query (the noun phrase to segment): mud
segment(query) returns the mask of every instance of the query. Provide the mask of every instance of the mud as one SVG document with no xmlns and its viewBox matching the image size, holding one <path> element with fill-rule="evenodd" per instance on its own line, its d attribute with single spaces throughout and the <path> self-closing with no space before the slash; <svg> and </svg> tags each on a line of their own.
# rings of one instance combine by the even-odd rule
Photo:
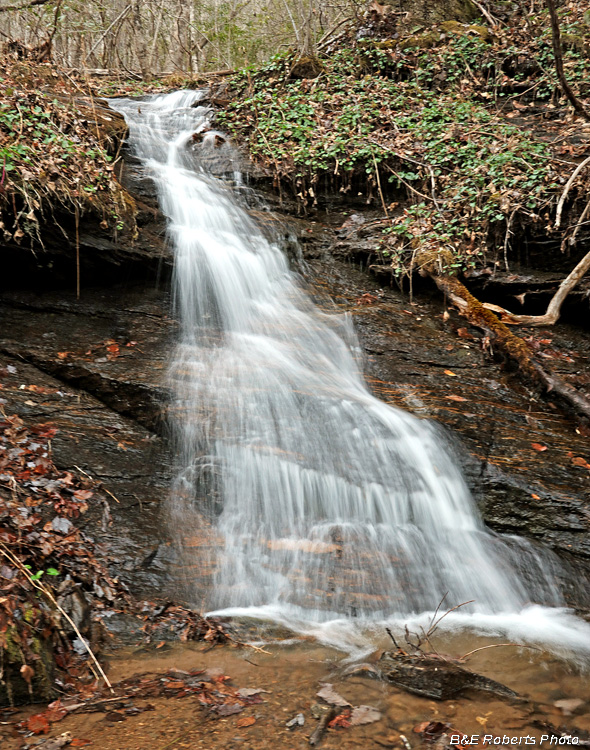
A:
<svg viewBox="0 0 590 750">
<path fill-rule="evenodd" d="M 584 741 L 590 729 L 588 710 L 590 695 L 587 679 L 579 675 L 576 669 L 543 654 L 511 648 L 491 648 L 469 658 L 469 668 L 509 686 L 524 698 L 520 702 L 475 691 L 458 698 L 436 701 L 412 695 L 379 679 L 364 677 L 336 651 L 313 643 L 287 641 L 264 644 L 265 653 L 247 648 L 178 645 L 126 651 L 113 655 L 108 666 L 112 683 L 148 672 L 163 676 L 169 670 L 212 669 L 229 678 L 224 687 L 263 689 L 262 701 L 228 717 L 220 717 L 198 701 L 198 696 L 137 698 L 88 712 L 77 711 L 51 727 L 49 736 L 54 737 L 68 730 L 76 740 L 86 739 L 102 750 L 145 750 L 148 746 L 160 750 L 236 748 L 299 750 L 309 746 L 308 739 L 318 723 L 318 705 L 324 703 L 316 694 L 326 682 L 352 705 L 369 705 L 383 714 L 378 721 L 362 726 L 329 728 L 321 744 L 322 749 L 426 747 L 421 734 L 415 731 L 427 722 L 446 722 L 456 733 L 534 738 L 536 746 L 551 725 Z M 436 640 L 437 648 L 459 655 L 484 644 L 483 639 L 464 635 Z M 6 750 L 22 747 L 23 738 L 18 736 L 11 724 L 36 712 L 31 709 L 7 717 L 11 722 L 0 726 Z M 285 724 L 301 712 L 305 723 L 291 730 Z M 379 669 L 379 650 L 367 658 L 366 667 Z"/>
</svg>

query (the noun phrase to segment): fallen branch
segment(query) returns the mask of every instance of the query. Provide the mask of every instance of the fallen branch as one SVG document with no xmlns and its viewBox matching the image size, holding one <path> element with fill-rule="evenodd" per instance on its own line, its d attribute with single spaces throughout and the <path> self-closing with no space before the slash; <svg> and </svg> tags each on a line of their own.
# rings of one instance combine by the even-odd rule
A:
<svg viewBox="0 0 590 750">
<path fill-rule="evenodd" d="M 559 318 L 562 305 L 567 296 L 577 285 L 590 268 L 590 252 L 588 252 L 579 262 L 566 278 L 562 281 L 548 305 L 546 313 L 542 315 L 532 315 L 514 314 L 503 308 L 489 303 L 483 303 L 483 307 L 498 313 L 502 316 L 502 322 L 507 324 L 526 325 L 536 327 L 555 324 Z"/>
<path fill-rule="evenodd" d="M 333 719 L 336 714 L 335 708 L 330 707 L 321 717 L 317 726 L 309 738 L 309 745 L 313 747 L 317 746 L 320 742 L 328 726 L 329 722 Z"/>
<path fill-rule="evenodd" d="M 474 5 L 479 9 L 482 14 L 490 24 L 492 27 L 498 25 L 498 21 L 489 13 L 483 5 L 476 0 L 472 0 Z"/>
<path fill-rule="evenodd" d="M 590 401 L 574 388 L 569 385 L 554 373 L 548 371 L 534 359 L 532 350 L 521 338 L 517 336 L 500 320 L 476 298 L 468 290 L 456 277 L 441 274 L 431 261 L 422 265 L 422 272 L 431 277 L 438 287 L 458 309 L 460 313 L 473 325 L 485 331 L 498 350 L 517 364 L 522 374 L 530 380 L 542 386 L 546 393 L 553 393 L 578 414 L 590 418 Z M 587 257 L 590 266 L 590 252 Z"/>
<path fill-rule="evenodd" d="M 581 228 L 584 224 L 590 210 L 590 199 L 584 209 L 577 224 L 575 225 L 574 230 L 569 241 L 569 246 L 574 246 L 576 243 L 576 239 L 579 232 Z"/>
</svg>

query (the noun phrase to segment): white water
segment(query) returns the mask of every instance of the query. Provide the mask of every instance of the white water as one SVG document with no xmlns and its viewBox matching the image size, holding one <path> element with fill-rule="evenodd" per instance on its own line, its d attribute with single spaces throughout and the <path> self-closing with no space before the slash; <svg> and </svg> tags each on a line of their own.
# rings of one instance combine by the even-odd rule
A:
<svg viewBox="0 0 590 750">
<path fill-rule="evenodd" d="M 539 555 L 527 542 L 495 536 L 483 526 L 462 477 L 433 425 L 380 402 L 368 392 L 359 368 L 357 342 L 349 319 L 319 312 L 305 295 L 277 242 L 270 240 L 239 204 L 228 183 L 210 176 L 205 164 L 222 161 L 231 172 L 232 151 L 209 130 L 212 112 L 198 105 L 200 92 L 178 92 L 139 103 L 121 99 L 112 104 L 128 118 L 132 147 L 156 183 L 175 255 L 175 303 L 182 331 L 171 371 L 180 470 L 173 492 L 171 515 L 194 583 L 193 596 L 199 605 L 276 619 L 329 640 L 341 638 L 359 621 L 401 621 L 434 610 L 446 592 L 449 607 L 472 599 L 461 620 L 473 626 L 539 642 L 559 641 L 577 649 L 590 642 L 587 627 L 567 614 L 530 605 L 531 601 L 557 607 L 564 605 L 552 578 L 552 558 Z"/>
</svg>

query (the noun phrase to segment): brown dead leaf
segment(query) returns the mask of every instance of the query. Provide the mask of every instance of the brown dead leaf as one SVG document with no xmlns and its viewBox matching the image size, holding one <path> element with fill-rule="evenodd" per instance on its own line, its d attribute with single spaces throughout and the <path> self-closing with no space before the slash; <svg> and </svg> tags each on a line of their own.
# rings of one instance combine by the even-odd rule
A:
<svg viewBox="0 0 590 750">
<path fill-rule="evenodd" d="M 574 456 L 570 459 L 574 465 L 582 467 L 590 470 L 590 463 L 587 462 L 583 457 L 579 456 Z"/>
<path fill-rule="evenodd" d="M 83 501 L 90 499 L 93 495 L 93 492 L 89 490 L 77 490 L 72 493 L 74 497 L 78 500 Z"/>
<path fill-rule="evenodd" d="M 535 450 L 539 452 L 543 452 L 547 450 L 547 446 L 539 443 L 533 442 L 532 444 L 531 442 L 531 447 Z"/>
<path fill-rule="evenodd" d="M 28 718 L 26 724 L 27 730 L 35 734 L 44 734 L 48 732 L 50 728 L 50 724 L 45 714 L 36 714 Z"/>
<path fill-rule="evenodd" d="M 353 726 L 372 723 L 381 719 L 382 715 L 380 711 L 372 707 L 364 705 L 353 708 L 350 718 L 350 725 Z"/>
<path fill-rule="evenodd" d="M 444 374 L 445 374 L 451 377 L 458 377 L 455 373 L 449 370 L 444 370 Z"/>
<path fill-rule="evenodd" d="M 329 704 L 340 707 L 347 707 L 352 705 L 334 690 L 332 684 L 327 683 L 322 686 L 322 688 L 315 694 Z"/>
<path fill-rule="evenodd" d="M 237 720 L 236 725 L 237 727 L 242 728 L 251 726 L 256 723 L 256 718 L 252 716 L 246 716 L 248 717 L 243 717 Z"/>
<path fill-rule="evenodd" d="M 467 399 L 460 396 L 455 395 L 451 394 L 451 395 L 446 396 L 446 399 L 458 402 L 465 402 L 468 400 Z"/>
<path fill-rule="evenodd" d="M 339 714 L 328 723 L 328 727 L 333 728 L 337 727 L 344 728 L 348 728 L 352 725 L 350 719 L 351 713 L 349 709 Z"/>
<path fill-rule="evenodd" d="M 68 357 L 69 353 L 70 352 L 64 351 L 66 352 L 58 352 L 57 355 L 59 359 L 65 359 Z"/>
</svg>

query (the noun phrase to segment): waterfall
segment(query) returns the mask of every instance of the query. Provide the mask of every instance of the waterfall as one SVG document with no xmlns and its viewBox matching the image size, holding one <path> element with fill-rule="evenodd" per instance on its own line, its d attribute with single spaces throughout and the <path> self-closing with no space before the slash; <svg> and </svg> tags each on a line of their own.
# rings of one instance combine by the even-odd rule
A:
<svg viewBox="0 0 590 750">
<path fill-rule="evenodd" d="M 381 402 L 368 391 L 360 369 L 359 347 L 349 318 L 316 310 L 289 265 L 278 240 L 254 222 L 233 187 L 241 182 L 233 148 L 213 127 L 213 112 L 201 103 L 203 92 L 181 91 L 140 101 L 116 100 L 111 104 L 125 115 L 130 128 L 130 145 L 157 186 L 162 209 L 169 221 L 169 241 L 175 253 L 174 302 L 181 329 L 169 375 L 174 395 L 171 407 L 179 465 L 169 510 L 193 588 L 193 601 L 210 609 L 284 607 L 316 623 L 335 618 L 400 618 L 434 610 L 445 594 L 449 606 L 473 600 L 466 610 L 473 617 L 514 615 L 533 602 L 560 607 L 563 600 L 553 580 L 551 559 L 524 541 L 492 534 L 483 524 L 460 473 L 435 425 Z"/>
</svg>

